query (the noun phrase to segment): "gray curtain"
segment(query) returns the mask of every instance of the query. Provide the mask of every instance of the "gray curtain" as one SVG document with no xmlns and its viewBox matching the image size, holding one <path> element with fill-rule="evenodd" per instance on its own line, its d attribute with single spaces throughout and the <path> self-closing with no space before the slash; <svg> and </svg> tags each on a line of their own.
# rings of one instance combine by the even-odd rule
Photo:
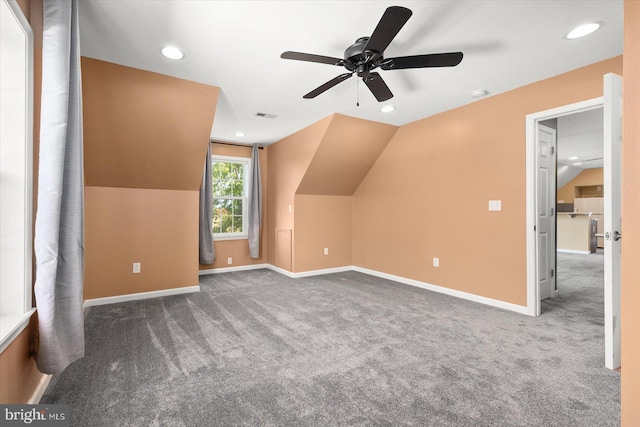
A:
<svg viewBox="0 0 640 427">
<path fill-rule="evenodd" d="M 212 222 L 213 197 L 212 192 L 211 152 L 211 144 L 208 144 L 208 148 L 204 167 L 202 183 L 200 189 L 199 222 L 199 260 L 200 264 L 213 264 L 216 258 L 215 248 L 213 243 Z"/>
<path fill-rule="evenodd" d="M 252 162 L 249 202 L 249 218 L 248 237 L 250 256 L 253 258 L 259 258 L 260 254 L 260 231 L 262 207 L 262 193 L 260 172 L 259 151 L 258 144 L 254 144 L 252 150 Z"/>
<path fill-rule="evenodd" d="M 59 373 L 72 362 L 84 356 L 83 287 L 84 233 L 83 157 L 80 55 L 78 17 L 78 5 L 76 0 L 44 0 L 41 118 L 38 189 L 34 244 L 36 260 L 36 272 L 35 293 L 39 327 L 39 346 L 36 358 L 38 369 L 45 373 Z"/>
</svg>

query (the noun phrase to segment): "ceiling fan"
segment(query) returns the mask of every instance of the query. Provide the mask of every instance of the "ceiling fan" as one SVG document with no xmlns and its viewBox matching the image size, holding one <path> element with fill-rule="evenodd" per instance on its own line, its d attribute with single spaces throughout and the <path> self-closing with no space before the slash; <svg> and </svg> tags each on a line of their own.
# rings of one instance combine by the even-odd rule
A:
<svg viewBox="0 0 640 427">
<path fill-rule="evenodd" d="M 412 11 L 408 8 L 397 6 L 387 8 L 371 36 L 358 38 L 355 43 L 347 48 L 344 53 L 344 59 L 305 53 L 288 51 L 281 54 L 281 58 L 295 60 L 320 63 L 344 67 L 349 71 L 330 80 L 303 96 L 306 99 L 314 98 L 340 83 L 352 77 L 355 72 L 361 78 L 379 102 L 386 101 L 394 96 L 379 73 L 372 71 L 379 67 L 383 70 L 391 70 L 415 68 L 446 67 L 457 66 L 462 60 L 463 52 L 456 52 L 407 56 L 391 58 L 384 58 L 384 51 L 412 15 Z"/>
</svg>

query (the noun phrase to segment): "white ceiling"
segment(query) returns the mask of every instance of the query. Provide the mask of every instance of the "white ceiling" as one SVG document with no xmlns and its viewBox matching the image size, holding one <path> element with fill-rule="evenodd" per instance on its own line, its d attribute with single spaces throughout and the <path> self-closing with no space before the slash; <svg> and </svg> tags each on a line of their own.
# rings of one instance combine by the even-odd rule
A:
<svg viewBox="0 0 640 427">
<path fill-rule="evenodd" d="M 558 118 L 557 127 L 558 148 L 557 159 L 559 164 L 570 165 L 574 165 L 582 169 L 595 168 L 603 167 L 603 112 L 602 108 L 599 108 L 565 116 Z M 569 159 L 573 157 L 577 157 L 577 159 Z M 576 163 L 582 163 L 577 166 Z"/>
<path fill-rule="evenodd" d="M 86 56 L 217 86 L 221 89 L 211 137 L 218 140 L 270 144 L 335 112 L 370 120 L 401 125 L 473 102 L 469 92 L 484 88 L 493 95 L 583 66 L 622 54 L 623 40 L 623 2 L 618 0 L 555 0 L 359 1 L 200 1 L 177 0 L 135 1 L 92 0 L 80 2 L 81 53 Z M 360 106 L 356 108 L 356 79 L 351 79 L 310 100 L 302 99 L 304 94 L 343 72 L 342 67 L 281 59 L 279 54 L 288 50 L 337 57 L 359 37 L 370 35 L 387 7 L 393 5 L 405 6 L 413 10 L 413 15 L 384 53 L 386 57 L 460 51 L 465 55 L 461 64 L 453 68 L 416 69 L 379 71 L 395 96 L 389 102 L 397 108 L 393 113 L 380 113 L 380 105 L 360 81 Z M 599 31 L 582 39 L 568 40 L 563 36 L 578 24 L 600 20 L 605 24 Z M 184 60 L 170 61 L 159 54 L 165 44 L 177 45 L 186 53 Z M 258 112 L 278 115 L 274 120 L 257 117 Z M 243 139 L 233 135 L 238 129 L 247 133 Z"/>
</svg>

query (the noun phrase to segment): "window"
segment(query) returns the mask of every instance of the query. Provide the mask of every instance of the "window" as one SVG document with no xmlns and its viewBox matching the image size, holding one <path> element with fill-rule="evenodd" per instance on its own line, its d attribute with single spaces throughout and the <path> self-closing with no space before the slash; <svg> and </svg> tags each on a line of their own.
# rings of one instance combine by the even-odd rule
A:
<svg viewBox="0 0 640 427">
<path fill-rule="evenodd" d="M 219 239 L 240 239 L 248 237 L 248 189 L 250 159 L 246 158 L 222 156 L 212 156 L 212 179 L 213 201 L 213 234 Z"/>
<path fill-rule="evenodd" d="M 31 298 L 32 294 L 32 209 L 32 161 L 33 107 L 32 84 L 33 33 L 16 2 L 0 0 L 0 30 L 0 87 L 2 94 L 0 101 L 0 305 L 0 353 L 26 327 L 33 311 Z"/>
</svg>

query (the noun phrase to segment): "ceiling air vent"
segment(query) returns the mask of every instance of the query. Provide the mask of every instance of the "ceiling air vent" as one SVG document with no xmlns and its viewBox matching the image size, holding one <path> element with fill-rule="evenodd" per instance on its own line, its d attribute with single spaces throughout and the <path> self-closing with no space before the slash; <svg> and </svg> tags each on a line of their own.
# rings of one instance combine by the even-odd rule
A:
<svg viewBox="0 0 640 427">
<path fill-rule="evenodd" d="M 259 112 L 255 114 L 257 116 L 270 119 L 274 119 L 278 116 L 274 114 L 263 113 Z"/>
</svg>

